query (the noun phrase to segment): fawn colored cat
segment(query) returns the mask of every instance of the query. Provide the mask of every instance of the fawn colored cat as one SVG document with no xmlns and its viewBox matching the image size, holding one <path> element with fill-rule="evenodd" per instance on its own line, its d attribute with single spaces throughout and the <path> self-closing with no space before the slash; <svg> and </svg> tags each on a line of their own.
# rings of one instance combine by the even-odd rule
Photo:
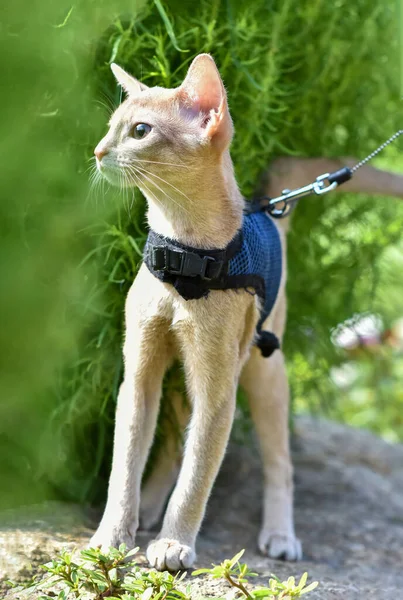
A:
<svg viewBox="0 0 403 600">
<path fill-rule="evenodd" d="M 293 560 L 301 558 L 301 545 L 294 533 L 292 475 L 288 438 L 288 388 L 282 351 L 278 350 L 267 360 L 252 344 L 259 315 L 259 299 L 248 290 L 213 290 L 202 300 L 184 300 L 172 286 L 157 279 L 143 264 L 128 294 L 126 305 L 126 334 L 124 344 L 125 375 L 118 396 L 113 459 L 106 508 L 101 522 L 91 541 L 92 545 L 113 546 L 123 542 L 132 548 L 140 518 L 146 526 L 158 520 L 174 483 L 177 459 L 173 449 L 163 454 L 162 463 L 145 487 L 140 501 L 142 475 L 155 430 L 164 373 L 177 356 L 183 361 L 192 409 L 180 471 L 165 513 L 161 533 L 148 547 L 147 557 L 153 567 L 173 570 L 190 567 L 195 560 L 195 543 L 212 486 L 223 458 L 234 416 L 236 391 L 239 379 L 248 395 L 262 450 L 265 477 L 263 523 L 259 538 L 259 549 L 270 556 Z M 226 248 L 242 226 L 244 201 L 236 183 L 229 151 L 233 128 L 224 87 L 213 59 L 208 55 L 200 55 L 194 60 L 182 85 L 177 89 L 147 88 L 116 65 L 111 68 L 128 96 L 111 118 L 109 131 L 95 149 L 98 169 L 112 184 L 140 187 L 148 203 L 148 221 L 151 229 L 166 237 L 199 249 Z M 277 301 L 265 325 L 281 339 L 285 322 L 285 273 L 284 269 Z M 182 412 L 180 397 L 176 399 L 178 413 Z"/>
<path fill-rule="evenodd" d="M 160 535 L 148 546 L 147 557 L 153 568 L 176 570 L 190 567 L 195 559 L 195 543 L 210 492 L 225 452 L 234 416 L 236 391 L 239 381 L 247 393 L 261 448 L 264 477 L 263 520 L 258 540 L 260 550 L 272 558 L 301 559 L 301 544 L 294 534 L 292 469 L 288 438 L 288 388 L 283 353 L 279 348 L 266 359 L 253 344 L 261 307 L 259 297 L 248 289 L 211 289 L 206 297 L 187 301 L 171 284 L 160 280 L 143 264 L 128 294 L 126 305 L 126 332 L 124 346 L 125 374 L 118 396 L 113 458 L 107 502 L 102 520 L 91 541 L 91 545 L 116 546 L 123 542 L 134 548 L 137 526 L 149 527 L 158 522 L 169 497 Z M 182 85 L 175 89 L 148 88 L 116 65 L 112 65 L 113 73 L 128 95 L 111 118 L 109 131 L 95 149 L 98 170 L 113 184 L 124 187 L 138 186 L 148 201 L 148 222 L 153 232 L 184 245 L 205 250 L 226 248 L 242 228 L 244 201 L 236 183 L 229 151 L 233 130 L 224 87 L 213 59 L 204 53 L 194 60 Z M 183 427 L 189 420 L 182 460 L 173 436 L 169 438 L 151 477 L 141 491 L 142 476 L 155 430 L 164 374 L 177 356 L 183 361 L 191 407 L 190 420 L 179 393 L 170 400 Z M 276 234 L 280 237 L 283 268 L 276 302 L 262 328 L 273 332 L 281 340 L 285 324 L 285 230 L 275 224 Z M 289 170 L 288 187 L 307 182 L 311 170 L 316 177 L 327 160 L 307 161 L 301 172 L 298 165 L 280 160 L 278 171 Z M 366 185 L 363 169 L 360 174 L 361 187 L 355 181 L 348 184 L 358 191 Z M 402 192 L 402 182 L 400 178 L 392 184 Z M 365 167 L 375 183 L 381 180 Z"/>
</svg>

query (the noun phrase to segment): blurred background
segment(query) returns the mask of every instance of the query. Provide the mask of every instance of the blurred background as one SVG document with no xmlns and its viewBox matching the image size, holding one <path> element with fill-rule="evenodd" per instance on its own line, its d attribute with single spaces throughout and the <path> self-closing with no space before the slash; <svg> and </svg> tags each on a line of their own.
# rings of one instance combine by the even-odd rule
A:
<svg viewBox="0 0 403 600">
<path fill-rule="evenodd" d="M 122 371 L 120 352 L 124 298 L 138 267 L 146 231 L 143 200 L 138 192 L 127 198 L 103 185 L 91 189 L 92 152 L 121 97 L 108 67 L 115 60 L 148 85 L 178 86 L 195 54 L 212 52 L 224 79 L 236 130 L 232 153 L 241 190 L 250 198 L 261 174 L 276 156 L 354 156 L 362 158 L 402 126 L 398 3 L 394 0 L 336 0 L 255 0 L 250 4 L 237 0 L 201 0 L 197 3 L 159 0 L 87 0 L 83 3 L 17 0 L 3 4 L 1 18 L 1 191 L 1 355 L 0 452 L 1 508 L 56 498 L 85 503 L 100 503 L 105 496 L 111 457 L 114 406 Z M 390 198 L 332 194 L 303 200 L 295 213 L 289 240 L 289 319 L 285 345 L 293 397 L 293 415 L 306 411 L 372 430 L 393 442 L 403 441 L 403 201 Z M 403 172 L 403 143 L 398 141 L 373 164 Z"/>
</svg>

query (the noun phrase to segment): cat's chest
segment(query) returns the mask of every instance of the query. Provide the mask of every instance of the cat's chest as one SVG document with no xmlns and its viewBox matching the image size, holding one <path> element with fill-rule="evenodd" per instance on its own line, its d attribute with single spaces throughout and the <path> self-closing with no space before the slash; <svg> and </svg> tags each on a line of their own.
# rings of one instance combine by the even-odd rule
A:
<svg viewBox="0 0 403 600">
<path fill-rule="evenodd" d="M 245 317 L 245 311 L 251 306 L 257 306 L 258 299 L 245 290 L 211 290 L 207 297 L 187 301 L 181 297 L 171 284 L 163 283 L 151 274 L 145 265 L 143 265 L 128 295 L 126 306 L 126 328 L 136 327 L 153 326 L 153 323 L 164 323 L 170 333 L 179 339 L 183 336 L 195 335 L 204 337 L 214 334 L 221 335 L 228 329 L 241 327 Z"/>
<path fill-rule="evenodd" d="M 172 311 L 171 331 L 179 337 L 190 334 L 198 336 L 225 335 L 226 329 L 242 329 L 248 307 L 254 307 L 252 319 L 257 319 L 258 311 L 258 300 L 256 296 L 252 296 L 245 290 L 211 290 L 207 297 L 188 301 L 175 297 L 172 306 Z"/>
</svg>

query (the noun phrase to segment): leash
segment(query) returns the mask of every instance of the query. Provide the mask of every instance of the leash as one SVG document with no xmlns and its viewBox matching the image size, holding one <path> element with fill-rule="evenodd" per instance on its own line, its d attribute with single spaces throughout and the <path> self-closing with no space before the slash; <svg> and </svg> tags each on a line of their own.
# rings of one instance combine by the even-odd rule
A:
<svg viewBox="0 0 403 600">
<path fill-rule="evenodd" d="M 403 130 L 399 130 L 370 154 L 350 169 L 349 167 L 344 167 L 332 173 L 326 173 L 319 175 L 313 183 L 307 185 L 294 190 L 284 189 L 281 196 L 272 199 L 266 196 L 264 196 L 254 201 L 253 204 L 257 203 L 274 218 L 283 218 L 289 215 L 300 198 L 313 194 L 319 195 L 323 195 L 333 190 L 340 185 L 351 179 L 356 171 L 371 160 L 385 148 L 403 134 Z"/>
</svg>

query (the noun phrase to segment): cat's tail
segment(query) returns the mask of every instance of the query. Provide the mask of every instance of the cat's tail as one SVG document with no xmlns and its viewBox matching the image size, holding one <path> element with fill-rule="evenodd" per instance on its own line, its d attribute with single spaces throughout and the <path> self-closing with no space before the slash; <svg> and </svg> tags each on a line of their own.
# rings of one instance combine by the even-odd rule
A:
<svg viewBox="0 0 403 600">
<path fill-rule="evenodd" d="M 352 167 L 359 161 L 353 158 L 307 158 L 281 157 L 274 160 L 262 178 L 259 190 L 260 194 L 274 198 L 281 195 L 282 191 L 287 188 L 292 190 L 315 181 L 316 177 L 324 173 L 331 173 L 345 166 Z M 367 165 L 363 165 L 354 174 L 352 179 L 336 189 L 335 191 L 384 195 L 397 197 L 403 199 L 403 175 L 386 171 Z M 283 230 L 287 231 L 289 227 L 290 217 L 277 220 Z M 316 201 L 320 202 L 322 198 L 318 197 Z"/>
</svg>

